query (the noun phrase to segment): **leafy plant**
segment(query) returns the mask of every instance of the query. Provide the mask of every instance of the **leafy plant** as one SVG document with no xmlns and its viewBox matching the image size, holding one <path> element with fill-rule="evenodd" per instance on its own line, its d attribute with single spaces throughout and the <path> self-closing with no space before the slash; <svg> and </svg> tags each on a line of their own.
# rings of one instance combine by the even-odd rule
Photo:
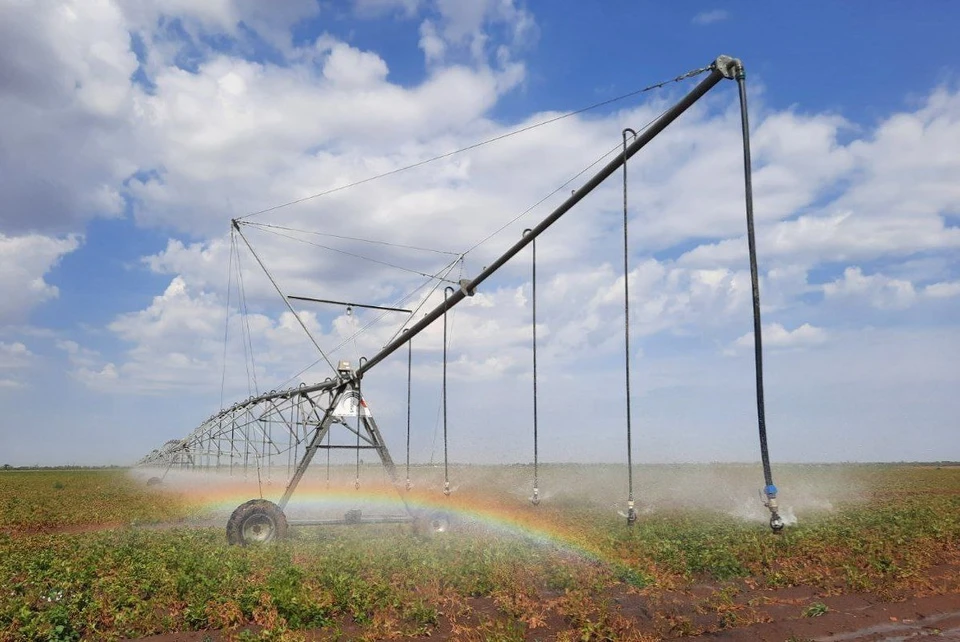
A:
<svg viewBox="0 0 960 642">
<path fill-rule="evenodd" d="M 830 611 L 827 605 L 822 602 L 815 602 L 805 609 L 802 615 L 805 617 L 819 617 Z"/>
</svg>

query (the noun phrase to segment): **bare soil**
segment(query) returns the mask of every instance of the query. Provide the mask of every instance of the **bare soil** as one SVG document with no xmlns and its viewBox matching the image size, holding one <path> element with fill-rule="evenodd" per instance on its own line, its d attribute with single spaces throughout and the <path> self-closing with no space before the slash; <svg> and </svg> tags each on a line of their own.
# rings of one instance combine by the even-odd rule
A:
<svg viewBox="0 0 960 642">
<path fill-rule="evenodd" d="M 608 596 L 612 607 L 645 636 L 637 639 L 695 639 L 734 642 L 851 642 L 906 641 L 924 638 L 960 641 L 960 567 L 942 566 L 931 570 L 930 583 L 935 588 L 913 595 L 880 595 L 869 593 L 830 595 L 819 589 L 801 586 L 774 590 L 765 590 L 727 584 L 723 587 L 703 584 L 681 591 L 663 593 L 615 592 Z M 507 626 L 509 622 L 491 598 L 469 598 L 464 612 L 454 616 L 444 614 L 431 634 L 407 639 L 427 640 L 486 639 L 493 625 Z M 301 632 L 307 640 L 332 640 L 373 639 L 370 632 L 345 619 L 334 629 Z M 202 631 L 167 634 L 143 638 L 142 642 L 203 642 L 235 639 L 240 631 Z M 570 629 L 570 623 L 552 610 L 546 615 L 544 624 L 528 631 L 525 638 L 530 641 L 555 639 L 559 633 Z"/>
</svg>

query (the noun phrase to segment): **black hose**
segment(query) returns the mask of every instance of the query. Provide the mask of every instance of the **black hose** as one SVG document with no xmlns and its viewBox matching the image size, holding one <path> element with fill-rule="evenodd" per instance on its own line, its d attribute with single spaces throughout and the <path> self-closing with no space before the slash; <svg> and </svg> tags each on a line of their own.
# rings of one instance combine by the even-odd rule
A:
<svg viewBox="0 0 960 642">
<path fill-rule="evenodd" d="M 752 175 L 746 88 L 744 68 L 738 65 L 736 80 L 738 84 L 742 129 L 745 190 L 745 201 L 749 257 L 751 278 L 754 333 L 756 389 L 756 398 L 759 438 L 767 504 L 771 514 L 770 526 L 775 532 L 783 529 L 783 522 L 778 513 L 776 501 L 777 490 L 773 480 L 768 449 L 765 414 L 762 353 L 762 332 L 758 268 L 756 249 L 753 203 Z"/>
</svg>

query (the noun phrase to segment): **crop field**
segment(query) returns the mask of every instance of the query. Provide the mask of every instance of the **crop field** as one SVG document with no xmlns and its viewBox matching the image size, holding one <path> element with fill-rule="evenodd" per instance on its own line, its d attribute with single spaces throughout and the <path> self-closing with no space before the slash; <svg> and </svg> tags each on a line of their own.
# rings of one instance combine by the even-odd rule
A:
<svg viewBox="0 0 960 642">
<path fill-rule="evenodd" d="M 727 639 L 805 640 L 866 626 L 908 637 L 960 630 L 960 466 L 876 465 L 780 466 L 775 470 L 788 527 L 779 535 L 770 532 L 755 486 L 762 477 L 754 466 L 649 466 L 636 468 L 640 520 L 630 529 L 621 516 L 624 472 L 622 466 L 542 467 L 543 504 L 529 505 L 530 469 L 524 466 L 458 467 L 450 475 L 460 482 L 450 499 L 437 490 L 436 470 L 420 469 L 409 501 L 417 506 L 449 507 L 453 529 L 432 535 L 410 524 L 292 527 L 288 539 L 260 546 L 228 547 L 223 530 L 227 515 L 242 500 L 281 493 L 283 483 L 170 475 L 161 486 L 148 486 L 136 471 L 0 471 L 0 639 L 313 640 L 453 639 L 462 640 L 653 640 L 705 635 Z M 351 492 L 381 505 L 397 492 L 371 484 L 355 492 L 350 475 L 340 470 L 329 490 L 318 480 L 287 513 L 338 509 L 349 504 Z"/>
</svg>

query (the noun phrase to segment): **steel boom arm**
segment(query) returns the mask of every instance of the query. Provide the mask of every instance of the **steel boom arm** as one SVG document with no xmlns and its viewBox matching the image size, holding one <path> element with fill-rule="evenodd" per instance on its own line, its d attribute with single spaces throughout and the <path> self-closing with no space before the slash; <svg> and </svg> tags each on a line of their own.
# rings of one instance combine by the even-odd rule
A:
<svg viewBox="0 0 960 642">
<path fill-rule="evenodd" d="M 461 283 L 461 287 L 398 337 L 389 343 L 357 369 L 355 376 L 360 378 L 378 364 L 413 338 L 465 298 L 473 294 L 475 289 L 620 168 L 623 164 L 651 141 L 723 79 L 735 79 L 737 71 L 743 67 L 738 59 L 722 55 L 715 60 L 707 77 L 677 103 L 665 112 L 635 138 L 623 154 L 619 154 L 600 170 L 544 219 L 473 279 Z M 284 391 L 261 395 L 255 399 L 260 400 L 332 389 L 338 385 L 338 377 L 320 383 Z"/>
<path fill-rule="evenodd" d="M 361 377 L 380 362 L 412 339 L 446 312 L 475 291 L 480 284 L 492 275 L 622 166 L 631 157 L 644 147 L 691 106 L 724 78 L 733 79 L 740 62 L 727 56 L 720 56 L 715 61 L 707 78 L 702 81 L 688 94 L 675 105 L 664 113 L 637 137 L 624 154 L 619 154 L 538 224 L 471 281 L 461 283 L 461 288 L 436 307 L 422 319 L 364 363 L 357 371 L 357 376 Z"/>
</svg>

